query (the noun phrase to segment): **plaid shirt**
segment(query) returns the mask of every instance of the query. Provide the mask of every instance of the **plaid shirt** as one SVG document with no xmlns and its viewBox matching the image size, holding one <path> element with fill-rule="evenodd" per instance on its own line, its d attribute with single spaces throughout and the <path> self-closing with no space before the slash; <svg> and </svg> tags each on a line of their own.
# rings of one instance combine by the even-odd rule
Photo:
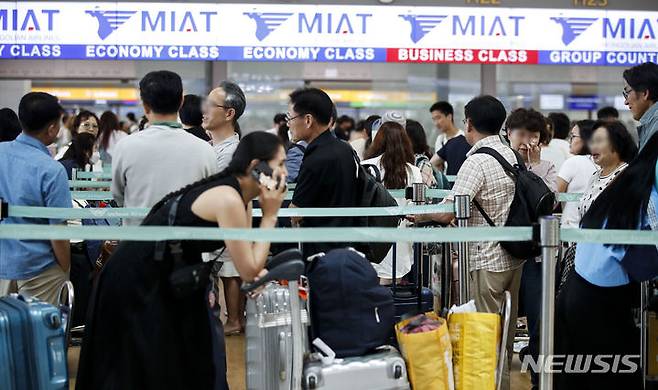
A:
<svg viewBox="0 0 658 390">
<path fill-rule="evenodd" d="M 469 195 L 471 200 L 475 198 L 497 226 L 503 226 L 506 222 L 515 191 L 515 183 L 505 172 L 501 166 L 493 157 L 483 154 L 473 154 L 482 147 L 489 147 L 497 151 L 512 164 L 517 164 L 516 159 L 512 149 L 501 141 L 499 135 L 487 137 L 477 142 L 467 154 L 467 158 L 458 173 L 453 189 L 455 195 Z M 470 272 L 479 269 L 495 272 L 501 272 L 514 269 L 522 265 L 524 260 L 514 258 L 503 249 L 498 242 L 470 242 Z M 471 217 L 468 222 L 470 227 L 485 227 L 489 226 L 483 216 L 475 207 L 471 207 Z M 454 195 L 446 198 L 454 201 Z"/>
</svg>

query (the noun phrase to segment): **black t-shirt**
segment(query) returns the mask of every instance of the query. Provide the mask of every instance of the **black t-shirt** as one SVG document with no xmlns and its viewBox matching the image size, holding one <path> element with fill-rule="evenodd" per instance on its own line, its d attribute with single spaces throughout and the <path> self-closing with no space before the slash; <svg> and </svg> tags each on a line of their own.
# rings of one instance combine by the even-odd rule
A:
<svg viewBox="0 0 658 390">
<path fill-rule="evenodd" d="M 466 154 L 470 151 L 471 147 L 462 134 L 447 141 L 445 145 L 436 154 L 443 159 L 447 164 L 446 175 L 456 175 L 466 159 Z"/>
<path fill-rule="evenodd" d="M 197 126 L 186 129 L 187 132 L 207 142 L 210 141 L 210 137 L 208 136 L 206 132 L 203 128 L 199 126 Z"/>
<path fill-rule="evenodd" d="M 358 202 L 356 170 L 357 168 L 350 145 L 334 137 L 331 131 L 327 130 L 310 143 L 307 147 L 297 180 L 292 202 L 296 207 L 320 207 L 324 208 L 341 207 L 356 207 Z M 302 227 L 338 227 L 355 226 L 355 220 L 351 217 L 324 217 L 320 218 L 303 218 Z M 346 247 L 347 243 L 305 243 L 303 247 L 305 256 L 339 247 Z"/>
</svg>

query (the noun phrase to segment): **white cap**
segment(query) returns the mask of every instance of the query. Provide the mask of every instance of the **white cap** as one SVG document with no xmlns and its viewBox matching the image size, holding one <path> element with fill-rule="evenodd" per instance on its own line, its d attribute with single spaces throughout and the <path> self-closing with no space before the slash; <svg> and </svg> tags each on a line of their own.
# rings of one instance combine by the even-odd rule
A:
<svg viewBox="0 0 658 390">
<path fill-rule="evenodd" d="M 373 132 L 376 132 L 384 123 L 388 122 L 392 122 L 400 124 L 404 129 L 406 126 L 406 119 L 403 114 L 398 111 L 388 111 L 379 119 L 374 122 L 372 128 Z"/>
</svg>

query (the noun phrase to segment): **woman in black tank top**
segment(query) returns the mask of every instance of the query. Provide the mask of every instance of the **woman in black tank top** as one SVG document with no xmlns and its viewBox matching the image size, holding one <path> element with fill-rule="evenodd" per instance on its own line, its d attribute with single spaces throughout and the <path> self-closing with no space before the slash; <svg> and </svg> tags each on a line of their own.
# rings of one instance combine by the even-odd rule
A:
<svg viewBox="0 0 658 390">
<path fill-rule="evenodd" d="M 90 301 L 76 387 L 81 390 L 92 389 L 227 389 L 225 355 L 221 323 L 211 316 L 208 301 L 209 278 L 204 278 L 201 283 L 184 283 L 191 269 L 208 276 L 208 263 L 202 263 L 201 254 L 225 247 L 230 251 L 233 262 L 242 279 L 248 282 L 262 274 L 270 244 L 265 242 L 227 241 L 181 241 L 182 254 L 177 256 L 168 243 L 124 241 L 104 267 L 94 287 Z M 260 228 L 275 227 L 277 214 L 285 194 L 285 185 L 276 186 L 286 182 L 285 151 L 277 136 L 263 132 L 257 132 L 244 136 L 226 170 L 169 194 L 154 206 L 142 225 L 160 225 L 247 228 L 251 227 L 251 202 L 258 196 L 263 213 Z M 273 171 L 272 179 L 261 176 L 259 181 L 253 176 L 253 169 L 259 162 L 266 162 Z"/>
</svg>

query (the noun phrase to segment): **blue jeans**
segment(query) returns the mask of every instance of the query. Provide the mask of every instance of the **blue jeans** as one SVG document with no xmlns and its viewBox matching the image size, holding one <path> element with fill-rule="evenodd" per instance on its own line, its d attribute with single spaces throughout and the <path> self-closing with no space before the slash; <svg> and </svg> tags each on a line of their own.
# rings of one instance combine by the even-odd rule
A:
<svg viewBox="0 0 658 390">
<path fill-rule="evenodd" d="M 528 354 L 537 361 L 539 350 L 540 322 L 541 312 L 542 274 L 542 263 L 534 261 L 536 259 L 530 259 L 525 262 L 522 275 L 520 292 L 522 303 L 526 313 L 529 337 Z M 531 370 L 531 378 L 533 387 L 538 386 L 538 375 Z"/>
</svg>

